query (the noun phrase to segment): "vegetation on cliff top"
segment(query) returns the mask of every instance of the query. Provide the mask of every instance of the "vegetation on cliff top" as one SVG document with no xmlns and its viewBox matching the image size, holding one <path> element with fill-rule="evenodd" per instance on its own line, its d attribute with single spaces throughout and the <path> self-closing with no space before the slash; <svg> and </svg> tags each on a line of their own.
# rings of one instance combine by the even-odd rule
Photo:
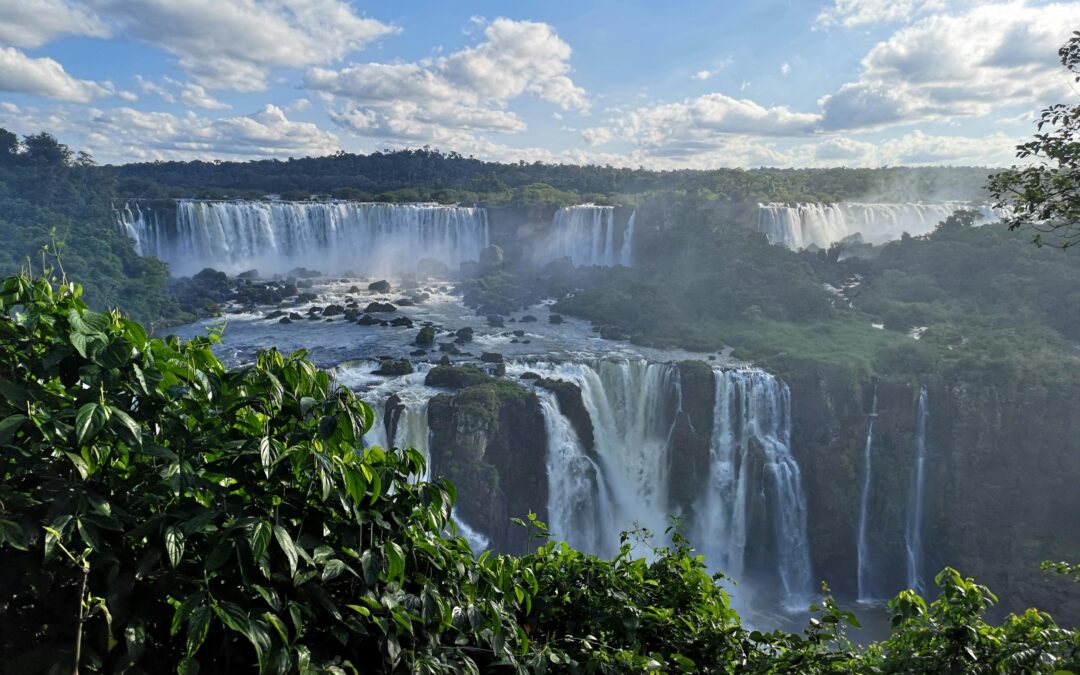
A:
<svg viewBox="0 0 1080 675">
<path fill-rule="evenodd" d="M 464 540 L 450 534 L 454 488 L 444 480 L 420 481 L 425 459 L 413 450 L 362 448 L 361 438 L 373 422 L 373 411 L 302 357 L 268 350 L 247 366 L 227 371 L 210 350 L 214 338 L 153 340 L 140 325 L 121 316 L 87 310 L 78 286 L 19 276 L 0 284 L 0 641 L 4 672 L 302 672 L 732 672 L 1055 672 L 1080 669 L 1080 637 L 1034 609 L 991 626 L 979 617 L 995 599 L 988 590 L 948 568 L 936 579 L 943 593 L 931 604 L 907 590 L 890 603 L 894 629 L 889 639 L 860 650 L 844 634 L 855 618 L 825 598 L 803 635 L 747 630 L 730 605 L 722 577 L 712 577 L 681 536 L 646 560 L 632 558 L 627 545 L 614 560 L 602 560 L 551 542 L 524 556 L 473 554 Z"/>
</svg>

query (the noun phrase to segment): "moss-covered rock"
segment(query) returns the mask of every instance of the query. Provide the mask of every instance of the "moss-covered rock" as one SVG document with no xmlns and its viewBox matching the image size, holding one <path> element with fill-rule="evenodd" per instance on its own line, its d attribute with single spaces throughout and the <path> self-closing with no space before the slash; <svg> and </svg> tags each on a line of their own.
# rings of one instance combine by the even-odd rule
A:
<svg viewBox="0 0 1080 675">
<path fill-rule="evenodd" d="M 491 382 L 492 378 L 477 368 L 472 366 L 437 365 L 429 371 L 425 378 L 425 386 L 453 389 L 461 389 Z"/>
<path fill-rule="evenodd" d="M 467 523 L 484 523 L 484 530 L 491 535 L 493 544 L 498 550 L 523 551 L 528 547 L 527 532 L 511 523 L 511 518 L 524 518 L 530 512 L 538 513 L 543 520 L 547 517 L 546 437 L 542 410 L 535 394 L 519 384 L 507 381 L 490 381 L 463 389 L 454 395 L 441 394 L 431 399 L 428 408 L 433 450 L 432 459 L 433 471 L 450 479 L 458 489 L 457 508 Z"/>
<path fill-rule="evenodd" d="M 419 331 L 415 339 L 415 345 L 422 347 L 429 347 L 434 344 L 436 332 L 434 326 L 424 326 Z"/>
<path fill-rule="evenodd" d="M 399 376 L 413 373 L 414 371 L 412 364 L 408 359 L 403 358 L 399 359 L 382 359 L 380 367 L 373 374 L 384 376 Z"/>
</svg>

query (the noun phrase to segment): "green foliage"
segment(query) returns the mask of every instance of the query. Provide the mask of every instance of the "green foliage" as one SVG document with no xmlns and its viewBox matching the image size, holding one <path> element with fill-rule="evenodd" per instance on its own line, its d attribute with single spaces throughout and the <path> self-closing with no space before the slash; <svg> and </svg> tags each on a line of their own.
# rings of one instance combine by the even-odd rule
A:
<svg viewBox="0 0 1080 675">
<path fill-rule="evenodd" d="M 159 260 L 137 256 L 131 242 L 118 228 L 112 202 L 115 189 L 115 179 L 88 165 L 86 158 L 73 162 L 71 150 L 45 132 L 25 138 L 22 144 L 13 141 L 14 135 L 0 129 L 0 239 L 5 243 L 0 249 L 0 277 L 15 274 L 29 265 L 37 269 L 52 266 L 51 255 L 43 262 L 46 248 L 61 253 L 68 278 L 85 284 L 88 290 L 86 300 L 93 308 L 104 309 L 119 306 L 140 320 L 153 323 L 172 318 L 177 310 L 164 290 L 168 276 L 167 267 Z"/>
<path fill-rule="evenodd" d="M 373 411 L 299 354 L 260 353 L 253 363 L 227 371 L 211 352 L 214 338 L 151 340 L 142 326 L 117 314 L 89 311 L 78 287 L 20 275 L 0 284 L 0 647 L 2 672 L 196 673 L 499 672 L 605 673 L 646 672 L 757 673 L 1060 672 L 1080 668 L 1080 637 L 1033 609 L 993 627 L 980 618 L 994 596 L 948 568 L 937 579 L 943 595 L 931 604 L 907 591 L 892 602 L 894 631 L 889 640 L 858 650 L 845 635 L 859 623 L 826 595 L 803 634 L 746 630 L 730 604 L 722 575 L 712 575 L 675 528 L 669 532 L 671 546 L 652 548 L 647 559 L 635 557 L 627 535 L 616 558 L 603 560 L 550 541 L 524 556 L 474 554 L 464 540 L 451 535 L 454 488 L 444 480 L 420 481 L 425 461 L 415 450 L 362 448 L 361 438 L 373 422 Z M 492 398 L 532 395 L 512 382 L 490 382 L 471 387 L 475 405 L 489 405 Z M 547 529 L 532 517 L 528 526 L 545 539 Z"/>
<path fill-rule="evenodd" d="M 997 207 L 1005 211 L 1010 228 L 1034 231 L 1033 241 L 1037 244 L 1048 243 L 1067 248 L 1076 244 L 1080 233 L 1080 105 L 1056 104 L 1042 110 L 1034 139 L 1017 147 L 1017 158 L 1029 160 L 1025 166 L 1018 166 L 991 176 L 987 185 Z M 1080 83 L 1080 31 L 1075 33 L 1058 52 L 1062 64 Z"/>
</svg>

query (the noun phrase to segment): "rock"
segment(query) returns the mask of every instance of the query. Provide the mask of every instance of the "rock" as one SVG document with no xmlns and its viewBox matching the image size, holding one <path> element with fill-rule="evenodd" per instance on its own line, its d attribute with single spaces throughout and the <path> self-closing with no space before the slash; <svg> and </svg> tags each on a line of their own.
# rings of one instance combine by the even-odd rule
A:
<svg viewBox="0 0 1080 675">
<path fill-rule="evenodd" d="M 538 374 L 532 373 L 536 380 L 536 385 L 548 390 L 554 393 L 559 404 L 559 408 L 570 422 L 585 450 L 591 453 L 595 450 L 595 440 L 594 429 L 591 418 L 585 405 L 580 386 L 568 381 L 546 378 L 541 378 Z"/>
<path fill-rule="evenodd" d="M 323 316 L 328 317 L 341 315 L 345 313 L 345 309 L 343 306 L 335 304 L 331 304 L 327 306 L 322 310 Z"/>
<path fill-rule="evenodd" d="M 508 321 L 510 323 L 516 323 L 517 321 L 517 319 L 513 318 L 509 318 Z"/>
<path fill-rule="evenodd" d="M 304 304 L 315 301 L 319 297 L 314 293 L 301 293 L 296 296 L 296 302 L 300 304 Z"/>
<path fill-rule="evenodd" d="M 345 320 L 355 323 L 358 319 L 362 313 L 358 309 L 354 308 L 347 308 L 344 312 L 344 316 Z"/>
<path fill-rule="evenodd" d="M 373 302 L 368 304 L 364 311 L 366 313 L 383 313 L 394 312 L 398 309 L 395 305 L 389 303 Z"/>
<path fill-rule="evenodd" d="M 350 286 L 350 287 L 347 292 L 351 294 L 352 293 L 356 293 L 360 292 L 360 288 L 355 285 Z"/>
<path fill-rule="evenodd" d="M 487 322 L 490 327 L 501 328 L 505 326 L 504 320 L 502 316 L 495 314 L 487 316 Z"/>
<path fill-rule="evenodd" d="M 390 324 L 395 327 L 405 327 L 409 328 L 413 327 L 413 321 L 407 317 L 399 317 L 391 320 Z"/>
<path fill-rule="evenodd" d="M 415 294 L 410 295 L 410 298 L 414 304 L 421 304 L 425 302 L 430 299 L 431 295 L 425 292 L 413 293 Z"/>
<path fill-rule="evenodd" d="M 288 316 L 288 318 L 289 318 L 294 321 L 298 320 L 302 320 L 304 317 L 300 314 L 296 312 L 290 312 Z"/>
<path fill-rule="evenodd" d="M 263 318 L 268 320 L 277 318 L 285 316 L 285 312 L 281 310 L 275 310 L 266 314 Z"/>
<path fill-rule="evenodd" d="M 392 394 L 387 400 L 384 406 L 383 425 L 386 438 L 391 440 L 395 438 L 398 425 L 400 418 L 406 407 L 398 394 Z"/>
<path fill-rule="evenodd" d="M 427 351 L 423 349 L 418 349 L 410 352 L 410 356 L 417 357 L 423 357 L 427 355 Z"/>
<path fill-rule="evenodd" d="M 324 276 L 322 272 L 311 270 L 301 267 L 297 267 L 290 271 L 285 275 L 288 277 L 294 277 L 300 279 L 309 279 Z"/>
<path fill-rule="evenodd" d="M 502 362 L 493 364 L 490 370 L 491 374 L 496 377 L 505 377 L 507 372 L 506 363 Z"/>
<path fill-rule="evenodd" d="M 520 375 L 520 379 L 527 380 L 537 380 L 541 379 L 541 375 L 535 372 L 531 371 L 526 371 Z"/>
<path fill-rule="evenodd" d="M 246 279 L 250 280 L 259 278 L 259 272 L 255 269 L 251 269 L 240 273 L 236 275 L 236 279 Z"/>
<path fill-rule="evenodd" d="M 416 346 L 429 347 L 434 344 L 435 336 L 435 330 L 433 326 L 424 326 L 418 333 L 415 339 Z"/>
<path fill-rule="evenodd" d="M 438 365 L 430 370 L 425 378 L 425 385 L 442 388 L 459 389 L 491 381 L 490 377 L 474 366 L 450 366 L 447 361 L 446 365 Z"/>
<path fill-rule="evenodd" d="M 403 297 L 398 299 L 394 301 L 394 304 L 398 305 L 399 307 L 403 307 L 412 306 L 416 303 L 410 298 Z"/>
<path fill-rule="evenodd" d="M 279 324 L 290 324 L 294 321 L 287 316 L 282 316 L 278 321 Z"/>
<path fill-rule="evenodd" d="M 458 344 L 465 344 L 473 341 L 474 331 L 471 327 L 464 327 L 455 332 L 456 337 L 454 341 Z"/>
<path fill-rule="evenodd" d="M 526 315 L 520 318 L 520 323 L 527 323 L 536 322 L 537 318 L 532 315 Z"/>
<path fill-rule="evenodd" d="M 505 256 L 502 248 L 496 245 L 491 245 L 482 250 L 480 254 L 480 258 L 479 262 L 481 267 L 487 270 L 490 270 L 500 265 L 504 262 Z"/>
<path fill-rule="evenodd" d="M 451 365 L 451 360 L 450 362 L 449 356 L 445 355 L 439 360 L 438 364 L 440 365 L 447 366 Z"/>
<path fill-rule="evenodd" d="M 314 282 L 309 279 L 301 279 L 296 282 L 297 289 L 309 289 L 314 286 Z"/>
<path fill-rule="evenodd" d="M 390 292 L 391 288 L 391 284 L 385 280 L 380 280 L 370 283 L 368 286 L 368 290 L 381 293 L 386 293 Z"/>
<path fill-rule="evenodd" d="M 511 333 L 516 337 L 524 337 L 526 331 L 522 330 L 515 330 Z"/>
<path fill-rule="evenodd" d="M 564 323 L 564 318 L 559 314 L 553 313 L 549 315 L 549 323 L 558 325 Z"/>
<path fill-rule="evenodd" d="M 432 475 L 446 476 L 458 489 L 457 511 L 466 522 L 483 523 L 495 549 L 513 553 L 526 551 L 530 547 L 529 532 L 511 523 L 511 518 L 522 518 L 534 511 L 542 521 L 547 519 L 546 435 L 542 410 L 536 393 L 514 382 L 493 380 L 463 389 L 454 394 L 441 394 L 429 400 L 429 420 L 432 437 Z"/>
<path fill-rule="evenodd" d="M 439 351 L 453 355 L 461 355 L 462 353 L 458 348 L 457 344 L 452 342 L 448 343 L 439 343 Z"/>
<path fill-rule="evenodd" d="M 420 278 L 445 278 L 449 276 L 449 267 L 443 262 L 435 258 L 427 257 L 419 260 L 417 264 L 416 275 Z"/>
<path fill-rule="evenodd" d="M 370 315 L 365 314 L 357 320 L 357 325 L 370 326 L 381 324 L 380 320 Z"/>
<path fill-rule="evenodd" d="M 503 355 L 499 353 L 483 352 L 480 358 L 481 361 L 487 363 L 504 363 L 505 359 Z"/>
<path fill-rule="evenodd" d="M 671 484 L 680 486 L 678 490 L 673 490 L 669 496 L 673 509 L 677 507 L 688 510 L 692 509 L 708 480 L 710 457 L 710 437 L 701 433 L 691 422 L 690 415 L 683 411 L 679 411 L 669 436 L 668 468 Z"/>
<path fill-rule="evenodd" d="M 380 368 L 374 371 L 373 374 L 384 376 L 399 376 L 413 373 L 414 371 L 412 364 L 408 359 L 400 358 L 402 359 L 382 359 Z"/>
<path fill-rule="evenodd" d="M 620 329 L 613 326 L 602 326 L 600 329 L 600 336 L 605 339 L 622 341 L 627 340 L 629 336 Z"/>
</svg>

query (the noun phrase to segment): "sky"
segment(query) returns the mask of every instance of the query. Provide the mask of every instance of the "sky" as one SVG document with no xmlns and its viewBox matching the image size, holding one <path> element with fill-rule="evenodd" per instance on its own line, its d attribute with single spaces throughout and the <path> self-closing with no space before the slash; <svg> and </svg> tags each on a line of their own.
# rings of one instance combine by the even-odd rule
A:
<svg viewBox="0 0 1080 675">
<path fill-rule="evenodd" d="M 659 169 L 736 167 L 883 166 L 940 164 L 1004 166 L 1014 162 L 1015 146 L 1033 134 L 1038 110 L 1052 103 L 1078 103 L 1080 88 L 1057 61 L 1057 50 L 1080 25 L 1080 2 L 965 0 L 746 0 L 742 1 L 550 0 L 543 2 L 367 0 L 0 0 L 0 126 L 23 135 L 45 130 L 104 164 L 162 160 L 284 158 L 426 146 L 492 160 L 606 164 Z"/>
</svg>

